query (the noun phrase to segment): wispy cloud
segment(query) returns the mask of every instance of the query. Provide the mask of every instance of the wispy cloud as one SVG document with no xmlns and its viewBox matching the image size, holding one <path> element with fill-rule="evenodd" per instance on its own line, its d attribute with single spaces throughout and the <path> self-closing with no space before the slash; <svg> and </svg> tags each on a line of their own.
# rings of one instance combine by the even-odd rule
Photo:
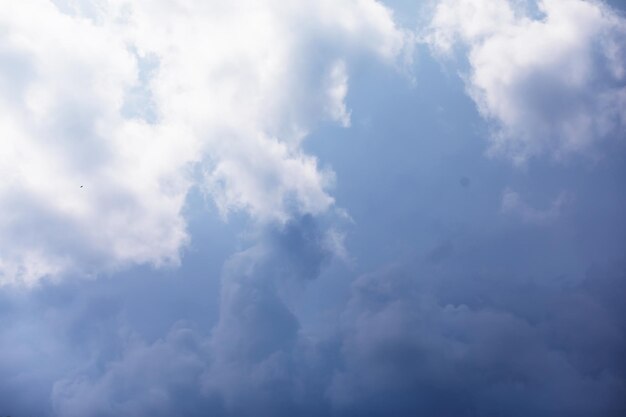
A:
<svg viewBox="0 0 626 417">
<path fill-rule="evenodd" d="M 520 216 L 523 221 L 531 223 L 543 223 L 555 220 L 561 215 L 562 208 L 571 199 L 567 192 L 562 192 L 555 198 L 551 202 L 547 208 L 540 209 L 530 206 L 522 197 L 519 193 L 508 187 L 503 193 L 501 205 L 501 208 L 504 213 L 512 214 Z"/>
</svg>

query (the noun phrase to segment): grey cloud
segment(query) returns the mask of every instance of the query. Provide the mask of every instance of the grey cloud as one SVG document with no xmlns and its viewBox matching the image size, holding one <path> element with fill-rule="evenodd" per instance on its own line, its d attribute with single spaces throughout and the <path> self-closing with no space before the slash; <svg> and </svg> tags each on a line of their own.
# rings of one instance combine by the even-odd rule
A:
<svg viewBox="0 0 626 417">
<path fill-rule="evenodd" d="M 215 362 L 207 374 L 205 383 L 220 393 L 225 402 L 226 411 L 232 415 L 248 415 L 260 413 L 266 415 L 316 415 L 324 405 L 319 390 L 314 389 L 319 383 L 306 352 L 315 350 L 311 342 L 301 337 L 298 319 L 289 307 L 287 298 L 292 284 L 317 277 L 323 262 L 331 256 L 323 244 L 323 234 L 316 220 L 308 215 L 289 223 L 280 230 L 271 230 L 268 237 L 253 247 L 236 255 L 227 263 L 222 281 L 220 319 L 213 332 L 212 343 Z"/>
<path fill-rule="evenodd" d="M 324 323 L 329 330 L 323 337 L 309 334 L 293 308 L 290 296 L 319 272 L 331 256 L 323 244 L 324 227 L 319 221 L 304 217 L 279 229 L 264 231 L 252 246 L 233 255 L 223 269 L 219 316 L 212 331 L 189 322 L 177 322 L 163 337 L 149 338 L 132 328 L 119 298 L 98 282 L 99 290 L 77 296 L 69 282 L 35 294 L 2 292 L 3 337 L 15 339 L 15 349 L 4 349 L 0 368 L 6 377 L 0 386 L 0 397 L 13 415 L 26 412 L 61 417 L 130 415 L 229 416 L 272 415 L 351 416 L 416 415 L 461 416 L 619 416 L 624 412 L 626 324 L 622 300 L 626 295 L 625 262 L 593 266 L 581 282 L 543 277 L 540 281 L 529 277 L 482 274 L 470 268 L 453 268 L 467 250 L 461 241 L 446 241 L 421 261 L 400 263 L 356 278 L 339 321 Z M 38 309 L 54 333 L 36 335 L 39 347 L 27 349 L 18 334 L 38 327 L 26 313 Z M 22 371 L 38 361 L 44 366 L 29 377 Z M 38 398 L 44 406 L 29 404 L 26 398 Z M 59 338 L 69 338 L 73 347 L 70 351 Z"/>
<path fill-rule="evenodd" d="M 83 375 L 58 381 L 54 384 L 52 395 L 55 415 L 71 417 L 75 416 L 154 415 L 195 416 L 205 415 L 207 409 L 215 409 L 219 404 L 216 399 L 204 395 L 201 389 L 200 379 L 210 357 L 205 340 L 199 338 L 195 332 L 181 325 L 171 330 L 165 339 L 149 345 L 133 339 L 127 340 L 123 357 L 108 363 L 103 373 L 95 376 Z"/>
<path fill-rule="evenodd" d="M 597 273 L 591 272 L 581 285 L 572 286 L 513 280 L 503 277 L 495 283 L 470 276 L 429 277 L 401 266 L 359 278 L 354 284 L 352 297 L 344 315 L 343 352 L 347 365 L 345 370 L 336 373 L 329 392 L 341 415 L 384 415 L 392 411 L 395 415 L 490 416 L 494 415 L 513 416 L 534 415 L 538 416 L 621 415 L 625 409 L 622 399 L 625 393 L 623 355 L 626 345 L 623 319 L 618 319 L 604 299 L 588 289 L 599 285 Z M 623 280 L 624 266 L 621 262 L 603 273 L 613 289 L 621 287 L 614 282 Z"/>
<path fill-rule="evenodd" d="M 266 415 L 324 415 L 329 405 L 324 399 L 324 389 L 330 376 L 325 344 L 302 336 L 299 322 L 289 306 L 288 294 L 306 281 L 316 277 L 322 266 L 332 255 L 324 244 L 324 230 L 317 220 L 306 216 L 275 229 L 263 230 L 254 245 L 232 256 L 225 265 L 222 276 L 219 318 L 211 333 L 180 324 L 174 327 L 164 339 L 151 343 L 132 333 L 120 335 L 113 343 L 118 347 L 105 355 L 106 361 L 96 360 L 55 383 L 52 395 L 55 415 L 61 416 L 100 415 L 104 416 L 124 414 L 140 415 L 227 415 L 244 416 L 260 413 Z M 76 343 L 84 345 L 90 342 L 76 340 L 85 337 L 97 340 L 97 335 L 73 333 Z M 86 319 L 90 324 L 100 319 Z M 104 334 L 116 333 L 112 328 Z"/>
<path fill-rule="evenodd" d="M 175 326 L 166 338 L 151 344 L 129 339 L 119 357 L 102 368 L 55 383 L 54 408 L 59 416 L 131 413 L 138 415 L 192 415 L 204 413 L 227 416 L 272 415 L 360 416 L 409 415 L 469 416 L 620 416 L 624 411 L 625 378 L 626 322 L 621 301 L 626 294 L 624 261 L 592 267 L 581 282 L 545 278 L 537 280 L 522 276 L 497 276 L 448 267 L 465 249 L 449 241 L 434 250 L 436 259 L 394 265 L 356 279 L 339 322 L 326 324 L 332 331 L 320 339 L 307 335 L 289 301 L 289 283 L 307 281 L 326 259 L 324 246 L 316 245 L 322 230 L 313 219 L 303 218 L 280 231 L 269 231 L 253 246 L 232 256 L 223 271 L 219 319 L 211 334 L 181 325 Z M 302 261 L 299 268 L 287 267 L 297 259 Z M 301 255 L 291 259 L 287 254 L 292 250 Z"/>
</svg>

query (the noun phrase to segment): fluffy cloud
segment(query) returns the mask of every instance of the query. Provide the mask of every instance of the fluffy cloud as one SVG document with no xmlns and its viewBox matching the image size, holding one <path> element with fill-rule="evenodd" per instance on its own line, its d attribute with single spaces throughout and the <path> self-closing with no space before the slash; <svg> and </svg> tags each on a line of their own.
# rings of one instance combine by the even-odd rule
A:
<svg viewBox="0 0 626 417">
<path fill-rule="evenodd" d="M 126 90 L 137 82 L 137 62 L 120 37 L 83 19 L 76 19 L 63 15 L 49 2 L 28 1 L 9 5 L 1 18 L 3 27 L 1 68 L 2 89 L 10 94 L 2 94 L 0 130 L 3 134 L 0 189 L 1 200 L 0 281 L 4 283 L 18 281 L 29 284 L 47 275 L 55 275 L 72 267 L 75 260 L 101 265 L 131 261 L 159 264 L 176 261 L 178 249 L 187 237 L 179 213 L 187 183 L 180 166 L 189 158 L 182 146 L 166 145 L 172 140 L 165 133 L 139 120 L 126 120 L 120 113 Z"/>
<path fill-rule="evenodd" d="M 286 3 L 277 1 L 195 2 L 173 0 L 149 1 L 109 0 L 105 1 L 31 0 L 7 4 L 0 20 L 0 133 L 3 137 L 0 152 L 0 283 L 34 284 L 45 277 L 55 279 L 71 271 L 90 274 L 134 264 L 176 264 L 187 238 L 186 223 L 181 213 L 189 188 L 198 183 L 213 197 L 223 214 L 241 209 L 260 222 L 286 222 L 294 214 L 319 214 L 331 208 L 334 199 L 327 192 L 333 181 L 333 173 L 319 168 L 316 159 L 302 152 L 300 143 L 317 121 L 332 120 L 348 127 L 350 118 L 345 103 L 350 59 L 367 53 L 392 64 L 405 47 L 405 35 L 395 27 L 390 11 L 374 0 L 358 0 Z"/>
<path fill-rule="evenodd" d="M 626 125 L 626 41 L 626 20 L 601 1 L 569 0 L 515 2 L 507 0 L 486 1 L 444 0 L 438 3 L 426 40 L 438 55 L 449 55 L 458 45 L 468 52 L 469 72 L 465 78 L 467 90 L 483 116 L 494 123 L 491 152 L 509 157 L 518 165 L 529 159 L 545 153 L 559 159 L 575 153 L 589 152 L 598 141 L 622 136 Z M 539 11 L 532 9 L 535 3 Z"/>
</svg>

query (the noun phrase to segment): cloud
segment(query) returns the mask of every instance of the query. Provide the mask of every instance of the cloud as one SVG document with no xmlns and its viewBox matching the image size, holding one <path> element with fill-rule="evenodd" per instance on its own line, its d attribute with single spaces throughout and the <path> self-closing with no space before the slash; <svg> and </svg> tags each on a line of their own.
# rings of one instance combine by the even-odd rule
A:
<svg viewBox="0 0 626 417">
<path fill-rule="evenodd" d="M 184 316 L 183 307 L 161 316 L 166 304 L 177 302 L 181 290 L 193 295 L 192 302 L 209 297 L 190 283 L 155 281 L 151 275 L 136 280 L 67 281 L 28 291 L 5 288 L 0 292 L 0 337 L 8 342 L 0 359 L 0 402 L 11 415 L 27 413 L 63 417 L 86 415 L 188 415 L 245 416 L 253 414 L 322 416 L 383 415 L 526 415 L 549 416 L 594 415 L 619 416 L 623 414 L 626 332 L 623 298 L 626 290 L 623 261 L 592 266 L 583 277 L 555 277 L 527 265 L 534 255 L 519 254 L 534 243 L 509 237 L 489 246 L 484 240 L 452 238 L 412 259 L 355 277 L 347 296 L 333 303 L 333 315 L 321 310 L 303 320 L 298 302 L 317 303 L 306 291 L 339 253 L 323 220 L 307 214 L 281 225 L 268 225 L 252 237 L 252 243 L 229 258 L 222 271 L 218 316 L 214 324 L 199 327 L 200 316 Z M 135 317 L 142 305 L 148 305 L 145 323 Z M 156 322 L 165 330 L 151 334 L 148 329 Z"/>
<path fill-rule="evenodd" d="M 506 0 L 486 1 L 444 0 L 437 5 L 426 39 L 432 50 L 440 56 L 449 56 L 457 49 L 468 55 L 469 71 L 465 76 L 466 88 L 482 116 L 493 123 L 490 152 L 510 158 L 517 164 L 523 164 L 530 158 L 546 154 L 559 160 L 573 154 L 594 152 L 596 145 L 602 141 L 619 139 L 623 134 L 626 123 L 626 78 L 625 59 L 626 19 L 601 1 L 569 0 L 514 2 Z M 536 4 L 538 11 L 531 7 Z"/>
<path fill-rule="evenodd" d="M 395 266 L 357 279 L 342 321 L 342 353 L 345 363 L 334 375 L 328 393 L 337 415 L 438 415 L 443 416 L 510 415 L 565 416 L 590 414 L 616 416 L 624 411 L 622 399 L 626 388 L 623 383 L 624 369 L 619 358 L 625 344 L 624 323 L 614 315 L 605 299 L 587 288 L 607 279 L 611 288 L 622 288 L 620 267 L 607 274 L 607 270 L 590 272 L 583 284 L 568 288 L 554 283 L 529 282 L 503 277 L 496 279 L 436 273 L 430 276 L 417 273 L 406 266 Z"/>
<path fill-rule="evenodd" d="M 252 247 L 233 256 L 224 267 L 220 304 L 220 319 L 213 330 L 211 342 L 214 363 L 205 375 L 204 384 L 223 399 L 225 415 L 248 415 L 257 413 L 267 415 L 319 415 L 326 406 L 323 397 L 323 378 L 329 374 L 323 370 L 328 367 L 323 357 L 320 364 L 315 360 L 318 342 L 302 336 L 300 323 L 291 300 L 293 293 L 303 291 L 302 285 L 318 276 L 323 266 L 332 259 L 334 247 L 328 245 L 323 226 L 310 215 L 291 221 L 279 230 L 268 230 L 263 238 Z"/>
<path fill-rule="evenodd" d="M 30 0 L 9 4 L 0 19 L 2 38 L 0 42 L 0 131 L 4 137 L 0 149 L 0 283 L 34 284 L 45 278 L 56 280 L 70 273 L 93 275 L 134 264 L 177 265 L 181 248 L 189 241 L 182 209 L 191 186 L 203 186 L 225 216 L 231 211 L 242 210 L 259 222 L 287 222 L 292 215 L 321 214 L 335 204 L 328 191 L 333 182 L 332 170 L 320 168 L 315 158 L 304 153 L 300 143 L 317 122 L 328 118 L 348 127 L 350 115 L 345 103 L 350 62 L 365 54 L 393 65 L 405 48 L 405 34 L 395 26 L 390 11 L 373 0 L 284 3 L 270 0 L 229 2 L 145 1 L 109 0 L 104 1 Z"/>
<path fill-rule="evenodd" d="M 111 261 L 122 264 L 131 261 L 159 264 L 176 262 L 178 249 L 186 239 L 184 223 L 178 214 L 187 182 L 183 172 L 178 172 L 182 161 L 187 159 L 183 146 L 166 157 L 156 150 L 167 140 L 151 126 L 136 120 L 124 120 L 118 112 L 126 90 L 136 81 L 136 62 L 119 36 L 89 23 L 60 14 L 51 3 L 28 1 L 10 5 L 1 19 L 4 32 L 2 43 L 4 71 L 0 71 L 3 87 L 13 84 L 14 94 L 2 95 L 0 128 L 3 133 L 0 190 L 1 200 L 1 283 L 18 282 L 30 284 L 45 276 L 54 276 L 73 268 L 75 260 L 105 266 Z M 18 72 L 10 64 L 18 59 L 26 69 Z M 148 141 L 156 145 L 152 148 L 143 147 Z"/>
<path fill-rule="evenodd" d="M 303 268 L 314 273 L 326 257 L 324 248 L 310 243 L 323 240 L 317 225 L 305 219 L 233 256 L 224 270 L 219 321 L 211 334 L 184 323 L 178 323 L 162 338 L 150 343 L 133 336 L 116 337 L 117 353 L 109 353 L 105 362 L 76 367 L 53 385 L 52 400 L 56 416 L 103 415 L 191 415 L 244 416 L 252 414 L 329 416 L 378 415 L 522 415 L 555 416 L 587 415 L 622 416 L 625 370 L 622 359 L 626 339 L 621 299 L 624 295 L 624 262 L 590 268 L 582 281 L 574 284 L 551 280 L 537 281 L 525 278 L 477 276 L 435 266 L 408 264 L 391 266 L 356 278 L 339 321 L 326 323 L 328 334 L 314 337 L 306 332 L 290 304 L 289 283 L 303 279 L 297 271 Z M 289 242 L 303 253 L 292 261 L 283 244 Z M 283 266 L 297 261 L 297 269 Z"/>
<path fill-rule="evenodd" d="M 330 118 L 337 121 L 344 127 L 350 127 L 350 114 L 346 107 L 345 100 L 348 89 L 348 77 L 345 63 L 342 61 L 337 61 L 332 67 L 327 79 L 327 88 L 328 104 L 326 110 Z"/>
<path fill-rule="evenodd" d="M 177 323 L 164 337 L 148 344 L 138 335 L 118 335 L 114 343 L 119 349 L 105 355 L 105 361 L 92 361 L 76 367 L 54 383 L 52 398 L 55 415 L 66 417 L 86 415 L 114 416 L 119 414 L 146 415 L 218 415 L 243 416 L 257 413 L 272 415 L 319 415 L 327 406 L 323 398 L 324 377 L 329 378 L 327 359 L 322 357 L 320 362 L 314 359 L 319 353 L 317 343 L 301 336 L 299 322 L 290 305 L 289 296 L 292 286 L 317 277 L 323 265 L 331 259 L 333 247 L 327 245 L 324 230 L 312 216 L 306 216 L 289 222 L 279 229 L 272 227 L 265 230 L 254 245 L 232 256 L 223 269 L 219 319 L 210 335 L 185 323 Z"/>
<path fill-rule="evenodd" d="M 68 378 L 55 382 L 52 393 L 54 411 L 56 415 L 67 417 L 91 415 L 112 416 L 121 414 L 142 416 L 146 415 L 183 415 L 196 416 L 203 415 L 205 408 L 219 409 L 219 403 L 213 398 L 205 397 L 199 387 L 202 374 L 206 369 L 209 356 L 206 340 L 198 336 L 197 332 L 181 324 L 175 326 L 164 339 L 149 344 L 137 339 L 128 339 L 123 357 L 108 363 L 106 371 L 96 379 L 83 375 L 73 378 Z"/>
<path fill-rule="evenodd" d="M 501 208 L 503 212 L 515 214 L 521 217 L 525 222 L 534 223 L 545 223 L 556 219 L 560 216 L 563 205 L 567 203 L 569 199 L 567 193 L 563 192 L 558 195 L 551 203 L 549 207 L 543 210 L 532 207 L 525 202 L 519 194 L 508 187 L 504 192 L 502 197 Z"/>
</svg>

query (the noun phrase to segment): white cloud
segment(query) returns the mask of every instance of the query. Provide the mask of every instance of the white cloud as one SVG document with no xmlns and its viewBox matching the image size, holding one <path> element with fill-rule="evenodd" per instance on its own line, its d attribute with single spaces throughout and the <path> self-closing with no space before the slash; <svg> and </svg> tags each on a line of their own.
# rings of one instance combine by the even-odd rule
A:
<svg viewBox="0 0 626 417">
<path fill-rule="evenodd" d="M 327 86 L 327 99 L 328 103 L 326 108 L 327 112 L 331 119 L 341 123 L 342 126 L 349 127 L 351 123 L 349 110 L 346 107 L 345 100 L 348 90 L 348 76 L 346 72 L 346 67 L 344 61 L 337 61 L 328 75 Z"/>
<path fill-rule="evenodd" d="M 531 206 L 523 199 L 519 193 L 507 187 L 503 193 L 501 205 L 501 210 L 505 213 L 514 214 L 518 216 L 524 221 L 530 223 L 543 223 L 555 220 L 561 215 L 562 208 L 569 200 L 568 193 L 562 192 L 550 203 L 549 207 L 542 209 L 538 209 Z"/>
<path fill-rule="evenodd" d="M 334 178 L 332 172 L 318 170 L 316 159 L 297 151 L 290 151 L 288 144 L 261 134 L 251 135 L 243 138 L 232 137 L 232 143 L 225 145 L 214 168 L 206 176 L 206 183 L 209 191 L 213 196 L 222 214 L 226 214 L 230 211 L 241 209 L 250 211 L 258 220 L 286 222 L 292 213 L 300 213 L 321 214 L 333 204 L 333 199 L 325 192 L 326 186 L 331 185 Z"/>
<path fill-rule="evenodd" d="M 442 0 L 438 5 L 426 40 L 438 55 L 450 55 L 458 44 L 466 48 L 470 69 L 466 79 L 466 88 L 484 117 L 494 122 L 491 151 L 511 158 L 514 162 L 521 164 L 532 157 L 545 154 L 558 158 L 591 150 L 598 141 L 623 134 L 626 123 L 626 74 L 624 67 L 626 56 L 626 20 L 600 1 L 588 0 L 541 0 L 537 1 L 540 17 L 533 16 L 530 2 L 499 0 Z"/>
<path fill-rule="evenodd" d="M 319 168 L 316 160 L 299 149 L 302 140 L 318 121 L 328 117 L 348 127 L 350 114 L 345 104 L 350 58 L 366 53 L 393 64 L 405 46 L 405 34 L 395 27 L 390 11 L 374 0 L 321 1 L 317 2 L 148 0 L 27 0 L 4 4 L 0 22 L 0 232 L 0 283 L 33 284 L 45 277 L 57 278 L 71 270 L 89 274 L 134 263 L 177 264 L 180 247 L 188 240 L 182 210 L 188 190 L 196 180 L 191 174 L 194 165 L 202 164 L 208 189 L 223 212 L 243 209 L 260 222 L 284 222 L 293 214 L 319 214 L 334 203 L 327 191 L 334 174 Z"/>
</svg>

